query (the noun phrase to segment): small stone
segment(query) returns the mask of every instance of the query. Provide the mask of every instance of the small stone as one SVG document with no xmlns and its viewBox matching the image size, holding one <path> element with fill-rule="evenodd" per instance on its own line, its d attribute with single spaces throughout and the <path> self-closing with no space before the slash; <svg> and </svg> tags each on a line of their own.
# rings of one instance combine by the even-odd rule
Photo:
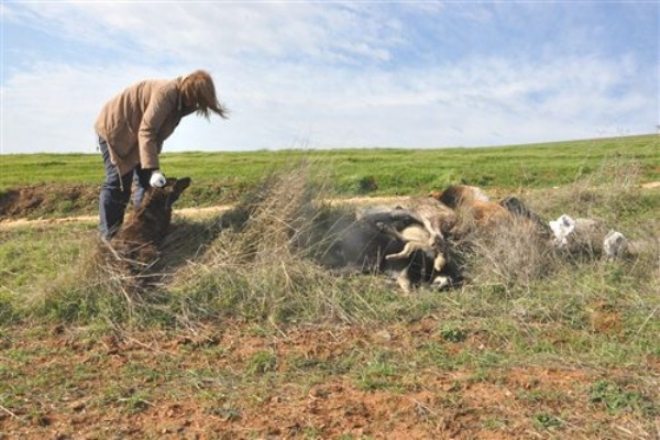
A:
<svg viewBox="0 0 660 440">
<path fill-rule="evenodd" d="M 382 330 L 378 332 L 373 335 L 378 339 L 382 341 L 388 342 L 392 340 L 392 335 L 386 330 Z"/>
<path fill-rule="evenodd" d="M 69 406 L 71 410 L 75 412 L 79 412 L 83 410 L 85 407 L 85 402 L 83 401 L 74 401 L 76 402 L 72 402 Z"/>
<path fill-rule="evenodd" d="M 52 421 L 49 417 L 45 415 L 42 415 L 37 418 L 36 423 L 40 426 L 45 427 L 51 425 Z"/>
<path fill-rule="evenodd" d="M 61 325 L 56 325 L 52 330 L 52 334 L 55 335 L 62 335 L 60 334 L 64 333 L 64 326 L 60 324 Z"/>
<path fill-rule="evenodd" d="M 316 387 L 318 388 L 315 388 L 310 391 L 310 395 L 314 398 L 327 398 L 330 393 L 330 391 L 326 389 L 321 387 Z"/>
</svg>

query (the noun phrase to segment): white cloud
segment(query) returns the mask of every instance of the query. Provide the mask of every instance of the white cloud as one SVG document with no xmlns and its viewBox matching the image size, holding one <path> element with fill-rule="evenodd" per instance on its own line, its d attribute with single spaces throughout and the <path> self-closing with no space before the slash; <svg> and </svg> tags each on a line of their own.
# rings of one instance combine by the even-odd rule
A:
<svg viewBox="0 0 660 440">
<path fill-rule="evenodd" d="M 536 59 L 466 58 L 452 64 L 421 66 L 393 64 L 382 70 L 379 63 L 396 57 L 396 49 L 406 45 L 403 23 L 370 4 L 349 4 L 329 7 L 316 3 L 250 3 L 163 3 L 158 7 L 146 2 L 44 4 L 11 10 L 12 19 L 77 41 L 86 40 L 104 48 L 116 46 L 126 56 L 122 59 L 97 60 L 93 63 L 39 62 L 13 70 L 2 86 L 3 116 L 2 144 L 4 152 L 57 151 L 94 151 L 93 123 L 104 101 L 132 82 L 149 77 L 174 77 L 200 67 L 211 70 L 221 97 L 232 111 L 230 120 L 186 118 L 166 145 L 166 150 L 260 148 L 380 146 L 426 146 L 481 145 L 555 140 L 652 131 L 657 120 L 657 88 L 641 79 L 653 76 L 633 55 L 613 57 L 540 56 Z"/>
<path fill-rule="evenodd" d="M 202 149 L 362 146 L 440 146 L 522 142 L 618 134 L 621 124 L 634 131 L 652 131 L 654 123 L 654 96 L 632 91 L 622 96 L 608 94 L 609 88 L 624 84 L 630 78 L 619 70 L 619 61 L 592 60 L 586 63 L 557 60 L 553 65 L 525 65 L 498 60 L 473 60 L 463 64 L 425 70 L 403 69 L 392 72 L 368 71 L 359 73 L 347 68 L 304 67 L 284 64 L 272 67 L 264 76 L 259 69 L 240 70 L 239 65 L 227 63 L 213 67 L 220 95 L 233 112 L 228 122 L 212 119 L 211 124 L 193 117 L 187 118 L 166 145 L 168 150 L 189 148 Z M 33 70 L 13 77 L 4 89 L 6 107 L 3 138 L 6 151 L 27 151 L 43 149 L 89 151 L 92 124 L 102 104 L 113 94 L 141 77 L 175 76 L 186 71 L 161 72 L 138 66 L 118 66 L 111 70 L 38 64 Z M 602 80 L 592 81 L 594 71 L 605 72 Z M 547 95 L 542 99 L 530 99 L 530 94 Z"/>
<path fill-rule="evenodd" d="M 253 55 L 282 57 L 291 55 L 342 59 L 357 56 L 385 60 L 388 56 L 388 47 L 398 39 L 399 23 L 394 19 L 386 19 L 369 5 L 325 5 L 321 3 L 286 3 L 164 2 L 106 2 L 47 3 L 27 3 L 13 10 L 14 21 L 25 23 L 74 40 L 92 42 L 102 47 L 111 46 L 126 49 L 127 43 L 144 54 L 156 53 L 179 57 L 184 60 Z"/>
</svg>

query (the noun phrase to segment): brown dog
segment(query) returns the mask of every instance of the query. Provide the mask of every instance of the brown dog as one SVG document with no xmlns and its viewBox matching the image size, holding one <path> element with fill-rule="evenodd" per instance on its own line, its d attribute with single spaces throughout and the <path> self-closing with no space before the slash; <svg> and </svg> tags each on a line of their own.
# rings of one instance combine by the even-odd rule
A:
<svg viewBox="0 0 660 440">
<path fill-rule="evenodd" d="M 159 248 L 167 234 L 171 223 L 172 213 L 172 207 L 181 194 L 191 184 L 191 178 L 178 179 L 170 178 L 163 188 L 149 188 L 140 208 L 135 211 L 110 242 L 110 247 L 115 257 L 129 263 L 133 269 L 139 271 L 150 267 L 159 257 Z"/>
<path fill-rule="evenodd" d="M 447 187 L 443 192 L 435 191 L 431 192 L 429 196 L 441 202 L 445 205 L 453 209 L 460 214 L 464 224 L 472 224 L 477 227 L 485 227 L 494 225 L 511 219 L 511 212 L 499 204 L 491 201 L 485 193 L 479 188 L 473 186 L 461 185 Z"/>
</svg>

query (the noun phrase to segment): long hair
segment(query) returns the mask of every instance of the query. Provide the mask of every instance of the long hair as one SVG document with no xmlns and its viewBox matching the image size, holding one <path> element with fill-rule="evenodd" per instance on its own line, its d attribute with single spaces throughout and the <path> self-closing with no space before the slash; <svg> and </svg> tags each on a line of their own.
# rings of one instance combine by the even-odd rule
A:
<svg viewBox="0 0 660 440">
<path fill-rule="evenodd" d="M 202 70 L 198 70 L 184 77 L 181 86 L 181 92 L 185 102 L 196 103 L 197 107 L 196 113 L 209 119 L 209 110 L 214 112 L 224 119 L 228 118 L 228 111 L 217 99 L 213 80 L 208 72 Z"/>
</svg>

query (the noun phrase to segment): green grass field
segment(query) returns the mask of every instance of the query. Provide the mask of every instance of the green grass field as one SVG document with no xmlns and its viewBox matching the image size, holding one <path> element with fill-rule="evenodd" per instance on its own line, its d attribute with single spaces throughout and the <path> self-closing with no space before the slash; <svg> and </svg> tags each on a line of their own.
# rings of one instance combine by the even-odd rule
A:
<svg viewBox="0 0 660 440">
<path fill-rule="evenodd" d="M 0 438 L 72 438 L 189 438 L 436 438 L 657 438 L 660 394 L 660 245 L 660 189 L 640 189 L 640 183 L 660 180 L 660 150 L 655 135 L 626 138 L 490 149 L 412 150 L 361 150 L 317 152 L 193 153 L 163 155 L 163 170 L 170 175 L 192 175 L 198 187 L 237 185 L 246 190 L 280 167 L 291 171 L 271 188 L 260 212 L 245 229 L 218 229 L 217 218 L 178 220 L 161 266 L 162 283 L 136 296 L 122 273 L 113 271 L 96 258 L 96 227 L 85 223 L 0 228 Z M 653 246 L 639 257 L 612 261 L 600 258 L 566 258 L 554 254 L 542 255 L 536 267 L 526 243 L 483 250 L 470 261 L 470 279 L 462 286 L 439 292 L 425 286 L 406 298 L 384 276 L 332 274 L 292 248 L 286 229 L 296 224 L 308 188 L 318 189 L 317 181 L 330 182 L 328 194 L 422 194 L 429 189 L 462 182 L 478 184 L 492 194 L 516 193 L 545 220 L 564 213 L 601 219 L 633 240 L 646 240 Z M 41 182 L 54 185 L 98 185 L 100 165 L 94 155 L 1 156 L 0 184 L 4 189 Z M 222 197 L 210 190 L 198 199 L 185 192 L 180 202 L 214 204 Z M 299 159 L 309 159 L 312 169 L 302 173 L 291 165 Z M 59 215 L 87 209 L 59 210 Z"/>
<path fill-rule="evenodd" d="M 267 175 L 305 162 L 313 167 L 315 181 L 324 187 L 325 194 L 335 197 L 353 196 L 418 195 L 453 184 L 462 183 L 510 191 L 564 185 L 594 176 L 601 179 L 606 177 L 607 169 L 628 167 L 644 182 L 660 180 L 660 142 L 657 135 L 492 148 L 413 149 L 375 149 L 353 150 L 202 153 L 166 153 L 162 155 L 162 167 L 166 175 L 178 177 L 189 176 L 193 178 L 193 184 L 178 207 L 200 207 L 232 203 Z M 104 177 L 99 155 L 37 154 L 0 156 L 0 207 L 9 190 L 36 184 L 44 201 L 28 211 L 21 210 L 13 217 L 59 217 L 80 214 L 94 214 L 97 209 L 98 189 Z"/>
<path fill-rule="evenodd" d="M 162 168 L 166 175 L 192 177 L 199 186 L 207 184 L 250 185 L 266 174 L 287 165 L 304 160 L 311 162 L 323 176 L 330 179 L 339 193 L 354 194 L 369 191 L 369 185 L 361 184 L 372 177 L 378 188 L 371 191 L 377 194 L 407 194 L 460 182 L 488 187 L 540 187 L 565 184 L 597 171 L 605 161 L 632 161 L 640 166 L 643 180 L 658 180 L 660 175 L 660 138 L 656 135 L 504 147 L 428 149 L 345 149 L 318 151 L 287 150 L 274 152 L 162 153 Z M 64 154 L 0 155 L 0 190 L 24 185 L 45 184 L 78 184 L 98 186 L 103 178 L 101 155 Z"/>
</svg>

